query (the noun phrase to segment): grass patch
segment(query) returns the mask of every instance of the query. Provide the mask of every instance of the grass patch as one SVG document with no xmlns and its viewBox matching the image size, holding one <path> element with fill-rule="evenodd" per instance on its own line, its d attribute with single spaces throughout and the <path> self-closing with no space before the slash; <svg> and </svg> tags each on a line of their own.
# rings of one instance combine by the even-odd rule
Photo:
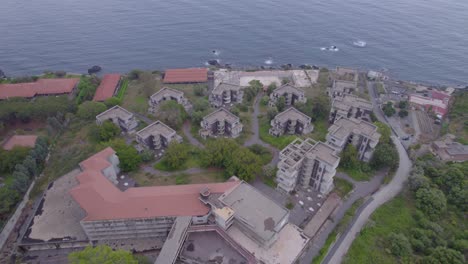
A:
<svg viewBox="0 0 468 264">
<path fill-rule="evenodd" d="M 379 208 L 372 214 L 370 222 L 361 231 L 359 235 L 354 241 L 349 250 L 343 262 L 343 263 L 347 264 L 384 263 L 397 263 L 398 261 L 391 255 L 385 251 L 384 240 L 390 233 L 403 231 L 408 232 L 410 228 L 416 225 L 416 224 L 412 216 L 414 209 L 410 199 L 403 194 L 401 194 Z"/>
<path fill-rule="evenodd" d="M 201 166 L 200 156 L 198 151 L 192 151 L 194 152 L 190 153 L 188 158 L 185 162 L 181 167 L 175 169 L 171 168 L 167 164 L 164 158 L 163 158 L 153 166 L 156 169 L 162 171 L 169 172 L 185 170 L 191 168 L 200 168 Z"/>
<path fill-rule="evenodd" d="M 215 169 L 208 169 L 199 173 L 191 174 L 181 173 L 168 176 L 164 176 L 147 173 L 140 171 L 130 173 L 129 176 L 133 178 L 139 186 L 161 186 L 181 184 L 199 184 L 204 183 L 223 182 L 227 179 L 224 177 L 223 170 Z"/>
<path fill-rule="evenodd" d="M 261 139 L 262 140 L 267 143 L 279 149 L 282 149 L 292 142 L 293 140 L 297 138 L 298 137 L 292 135 L 276 137 L 269 134 L 270 125 L 268 121 L 266 116 L 262 116 L 264 117 L 259 118 L 259 135 Z"/>
<path fill-rule="evenodd" d="M 122 82 L 122 83 L 118 92 L 117 97 L 118 98 L 122 100 L 124 95 L 125 95 L 126 91 L 128 87 L 128 83 L 129 83 L 128 79 L 124 79 Z"/>
<path fill-rule="evenodd" d="M 325 120 L 318 120 L 314 122 L 313 121 L 314 128 L 313 132 L 307 135 L 306 136 L 318 141 L 326 141 L 326 136 L 328 132 L 328 121 L 324 119 Z"/>
<path fill-rule="evenodd" d="M 352 168 L 348 169 L 348 168 L 339 167 L 337 170 L 346 174 L 352 178 L 357 181 L 368 181 L 373 175 L 373 171 L 365 172 L 360 169 L 362 168 Z"/>
<path fill-rule="evenodd" d="M 347 180 L 335 177 L 334 178 L 335 192 L 343 198 L 344 197 L 353 190 L 353 184 L 348 181 Z"/>
<path fill-rule="evenodd" d="M 327 238 L 324 245 L 320 250 L 318 255 L 312 260 L 312 264 L 319 264 L 322 262 L 326 255 L 331 245 L 336 241 L 337 237 L 337 233 L 334 231 L 332 231 Z"/>
<path fill-rule="evenodd" d="M 380 94 L 384 94 L 386 93 L 385 91 L 384 84 L 380 82 L 377 82 L 375 85 L 377 92 L 380 96 Z"/>
</svg>

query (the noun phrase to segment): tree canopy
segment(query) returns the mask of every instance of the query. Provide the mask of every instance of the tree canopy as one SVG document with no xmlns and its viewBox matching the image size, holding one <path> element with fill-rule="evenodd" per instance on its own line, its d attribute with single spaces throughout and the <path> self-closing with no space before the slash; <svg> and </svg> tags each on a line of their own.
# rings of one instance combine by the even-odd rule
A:
<svg viewBox="0 0 468 264">
<path fill-rule="evenodd" d="M 107 110 L 107 109 L 106 105 L 100 102 L 88 101 L 87 101 L 79 105 L 77 115 L 82 119 L 88 120 L 92 120 L 96 118 L 97 115 Z"/>
<path fill-rule="evenodd" d="M 115 139 L 106 144 L 112 147 L 116 152 L 116 154 L 119 158 L 120 162 L 119 166 L 120 168 L 123 172 L 127 172 L 136 170 L 141 162 L 141 157 L 133 146 L 129 145 L 127 145 L 123 139 Z"/>
<path fill-rule="evenodd" d="M 178 129 L 180 128 L 187 117 L 187 115 L 183 106 L 172 100 L 162 102 L 156 116 L 164 123 L 171 127 L 171 128 Z"/>
</svg>

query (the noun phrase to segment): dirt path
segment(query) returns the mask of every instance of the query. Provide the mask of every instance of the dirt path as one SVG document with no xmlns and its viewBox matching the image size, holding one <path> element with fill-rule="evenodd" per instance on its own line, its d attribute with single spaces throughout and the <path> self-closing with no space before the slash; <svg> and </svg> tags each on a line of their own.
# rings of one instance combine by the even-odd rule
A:
<svg viewBox="0 0 468 264">
<path fill-rule="evenodd" d="M 189 141 L 189 143 L 195 146 L 202 148 L 204 148 L 204 145 L 195 138 L 191 133 L 191 126 L 190 121 L 186 120 L 183 125 L 183 132 L 185 136 L 186 136 Z"/>
</svg>

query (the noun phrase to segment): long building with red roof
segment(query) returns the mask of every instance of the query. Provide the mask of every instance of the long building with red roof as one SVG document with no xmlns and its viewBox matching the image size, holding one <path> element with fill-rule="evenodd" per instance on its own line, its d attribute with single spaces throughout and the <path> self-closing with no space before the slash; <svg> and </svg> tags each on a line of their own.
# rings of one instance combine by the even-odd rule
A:
<svg viewBox="0 0 468 264">
<path fill-rule="evenodd" d="M 119 74 L 107 74 L 105 75 L 104 75 L 100 84 L 97 89 L 93 99 L 93 101 L 104 101 L 107 99 L 112 97 L 117 89 L 120 83 L 121 75 Z"/>
<path fill-rule="evenodd" d="M 165 73 L 163 82 L 167 84 L 184 83 L 200 83 L 207 82 L 208 80 L 208 69 L 206 68 L 188 68 L 184 69 L 169 69 L 165 71 Z"/>
<path fill-rule="evenodd" d="M 35 82 L 26 83 L 8 84 L 0 84 L 0 100 L 19 97 L 20 98 L 32 98 L 36 96 L 56 95 L 69 94 L 73 92 L 79 82 L 79 78 L 65 78 L 61 79 L 40 79 Z"/>
</svg>

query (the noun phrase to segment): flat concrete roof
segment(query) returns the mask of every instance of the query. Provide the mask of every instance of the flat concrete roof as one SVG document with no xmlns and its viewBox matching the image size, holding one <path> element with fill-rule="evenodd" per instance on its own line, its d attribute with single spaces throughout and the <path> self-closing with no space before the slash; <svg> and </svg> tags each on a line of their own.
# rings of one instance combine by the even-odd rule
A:
<svg viewBox="0 0 468 264">
<path fill-rule="evenodd" d="M 311 118 L 305 114 L 301 112 L 295 108 L 293 107 L 291 107 L 276 115 L 274 119 L 283 123 L 289 120 L 299 120 L 304 123 L 312 121 L 311 120 Z"/>
<path fill-rule="evenodd" d="M 167 138 L 171 136 L 176 133 L 175 130 L 174 130 L 160 121 L 159 120 L 149 125 L 136 133 L 137 135 L 138 136 L 142 138 L 146 138 L 152 135 L 158 135 L 158 134 L 162 135 Z"/>
<path fill-rule="evenodd" d="M 184 93 L 181 91 L 175 89 L 167 88 L 169 87 L 164 87 L 152 95 L 151 96 L 150 98 L 155 101 L 159 101 L 164 97 L 168 96 L 177 97 L 184 96 Z"/>
<path fill-rule="evenodd" d="M 265 240 L 270 239 L 276 232 L 274 229 L 283 221 L 287 221 L 289 211 L 272 200 L 258 190 L 247 183 L 243 182 L 231 191 L 220 196 L 220 201 L 234 210 L 236 219 L 239 219 L 247 224 L 251 229 L 254 232 Z"/>
<path fill-rule="evenodd" d="M 306 93 L 301 89 L 296 87 L 290 84 L 285 84 L 278 88 L 273 91 L 273 93 L 291 93 L 296 94 L 303 95 Z"/>
<path fill-rule="evenodd" d="M 177 217 L 173 224 L 173 225 L 157 259 L 155 264 L 167 264 L 174 263 L 183 244 L 187 230 L 191 222 L 192 217 L 188 216 L 184 216 L 182 217 Z"/>
<path fill-rule="evenodd" d="M 238 117 L 227 110 L 228 109 L 222 108 L 220 108 L 209 114 L 203 118 L 203 121 L 207 121 L 209 123 L 213 123 L 217 121 L 226 121 L 232 124 L 232 123 L 237 122 L 240 120 L 239 117 Z"/>
<path fill-rule="evenodd" d="M 68 191 L 79 184 L 76 177 L 80 172 L 79 168 L 68 173 L 57 179 L 47 191 L 35 216 L 29 230 L 29 235 L 25 236 L 22 242 L 29 242 L 26 240 L 33 240 L 48 241 L 53 239 L 84 240 L 88 239 L 80 224 L 80 222 L 87 214 L 74 199 Z"/>
<path fill-rule="evenodd" d="M 96 119 L 100 120 L 103 119 L 108 119 L 117 117 L 121 119 L 125 120 L 129 119 L 133 117 L 133 113 L 117 105 L 103 112 L 96 116 Z"/>
<path fill-rule="evenodd" d="M 348 137 L 351 133 L 360 134 L 370 138 L 376 139 L 376 140 L 380 138 L 380 134 L 377 131 L 377 127 L 374 125 L 366 121 L 353 118 L 340 118 L 339 120 L 335 121 L 335 123 L 328 129 L 328 133 L 334 137 L 341 139 Z"/>
</svg>

